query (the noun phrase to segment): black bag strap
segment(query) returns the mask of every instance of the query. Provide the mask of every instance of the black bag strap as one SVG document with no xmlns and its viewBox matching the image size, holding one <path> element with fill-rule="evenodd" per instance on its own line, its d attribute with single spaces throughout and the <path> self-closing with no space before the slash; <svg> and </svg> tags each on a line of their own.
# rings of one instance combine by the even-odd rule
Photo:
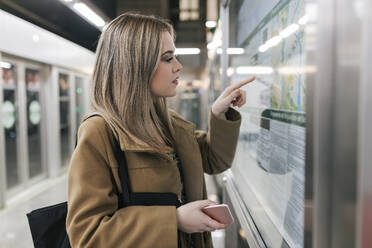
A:
<svg viewBox="0 0 372 248">
<path fill-rule="evenodd" d="M 128 172 L 128 168 L 126 160 L 125 152 L 122 151 L 119 144 L 115 138 L 116 148 L 115 155 L 117 160 L 119 164 L 118 170 L 122 192 L 121 197 L 119 194 L 119 208 L 138 205 L 143 206 L 150 206 L 154 205 L 163 206 L 175 206 L 178 208 L 181 204 L 176 194 L 172 193 L 145 192 L 132 192 L 130 182 L 130 178 Z"/>
<path fill-rule="evenodd" d="M 125 207 L 131 205 L 130 203 L 131 203 L 130 195 L 132 191 L 131 190 L 130 181 L 128 173 L 128 169 L 126 159 L 125 152 L 122 151 L 119 144 L 117 140 L 115 138 L 116 148 L 115 155 L 118 162 L 119 163 L 118 172 L 120 180 L 122 191 L 121 198 L 119 194 L 119 208 Z"/>
<path fill-rule="evenodd" d="M 127 160 L 126 159 L 125 152 L 121 150 L 120 144 L 116 138 L 114 138 L 115 142 L 115 146 L 114 151 L 115 157 L 119 165 L 118 170 L 119 177 L 122 190 L 122 194 L 119 194 L 119 208 L 123 208 L 129 206 L 141 205 L 142 206 L 151 206 L 155 205 L 162 206 L 175 206 L 178 208 L 181 204 L 176 194 L 172 193 L 142 192 L 132 192 L 130 184 L 130 178 L 128 172 Z M 85 120 L 94 116 L 98 116 L 102 117 L 101 113 L 95 112 L 89 115 Z"/>
<path fill-rule="evenodd" d="M 182 205 L 181 203 L 178 199 L 177 195 L 173 193 L 168 193 L 146 192 L 132 192 L 130 196 L 130 205 L 135 206 L 133 205 L 150 206 L 156 205 L 159 206 L 176 206 L 177 208 L 181 206 Z"/>
</svg>

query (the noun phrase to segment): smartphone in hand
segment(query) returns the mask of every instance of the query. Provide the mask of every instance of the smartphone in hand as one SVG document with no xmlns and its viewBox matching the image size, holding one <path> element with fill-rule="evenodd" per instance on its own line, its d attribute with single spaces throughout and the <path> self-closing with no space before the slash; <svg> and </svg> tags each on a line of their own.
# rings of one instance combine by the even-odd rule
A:
<svg viewBox="0 0 372 248">
<path fill-rule="evenodd" d="M 202 210 L 203 212 L 213 219 L 223 224 L 229 224 L 233 222 L 233 218 L 229 209 L 228 205 L 224 204 L 216 204 L 218 205 L 213 205 L 205 207 Z"/>
</svg>

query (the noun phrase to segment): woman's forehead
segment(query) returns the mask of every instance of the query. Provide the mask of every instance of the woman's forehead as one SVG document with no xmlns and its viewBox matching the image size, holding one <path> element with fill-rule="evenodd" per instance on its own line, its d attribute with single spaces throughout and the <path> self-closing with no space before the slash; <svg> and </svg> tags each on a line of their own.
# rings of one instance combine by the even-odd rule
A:
<svg viewBox="0 0 372 248">
<path fill-rule="evenodd" d="M 175 48 L 172 36 L 168 33 L 170 32 L 163 32 L 162 37 L 162 53 L 163 53 L 170 50 L 173 51 L 175 50 Z"/>
</svg>

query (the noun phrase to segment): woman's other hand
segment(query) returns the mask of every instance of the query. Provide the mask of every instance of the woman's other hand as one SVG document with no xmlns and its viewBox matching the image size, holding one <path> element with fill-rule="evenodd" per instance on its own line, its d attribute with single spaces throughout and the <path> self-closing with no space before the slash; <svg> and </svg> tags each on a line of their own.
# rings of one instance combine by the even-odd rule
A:
<svg viewBox="0 0 372 248">
<path fill-rule="evenodd" d="M 212 106 L 212 113 L 218 117 L 224 119 L 225 119 L 225 114 L 231 104 L 235 107 L 236 106 L 240 107 L 243 106 L 246 102 L 246 92 L 240 88 L 245 85 L 255 80 L 255 76 L 250 78 L 242 81 L 236 84 L 228 86 L 216 100 Z"/>
<path fill-rule="evenodd" d="M 200 200 L 198 201 L 191 202 L 182 206 L 177 209 L 177 217 L 178 229 L 182 231 L 187 233 L 191 233 L 209 231 L 213 231 L 219 229 L 225 229 L 228 225 L 223 224 L 216 221 L 211 218 L 202 211 L 203 208 L 215 204 L 215 203 L 209 200 Z"/>
</svg>

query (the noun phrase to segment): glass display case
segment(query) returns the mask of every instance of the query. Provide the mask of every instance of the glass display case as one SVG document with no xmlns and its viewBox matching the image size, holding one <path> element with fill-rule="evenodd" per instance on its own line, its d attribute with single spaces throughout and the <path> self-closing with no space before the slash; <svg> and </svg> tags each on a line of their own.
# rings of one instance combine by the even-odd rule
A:
<svg viewBox="0 0 372 248">
<path fill-rule="evenodd" d="M 230 79 L 232 83 L 240 81 L 251 75 L 257 76 L 255 82 L 245 87 L 247 94 L 247 104 L 240 109 L 242 116 L 242 123 L 235 164 L 232 171 L 236 178 L 237 187 L 243 189 L 249 188 L 250 194 L 243 190 L 242 195 L 248 205 L 253 216 L 263 216 L 254 220 L 266 245 L 272 248 L 278 241 L 272 230 L 276 230 L 283 246 L 296 247 L 303 247 L 305 168 L 306 84 L 306 48 L 304 40 L 304 27 L 308 18 L 305 14 L 304 1 L 297 0 L 293 1 L 286 0 L 274 1 L 258 1 L 254 4 L 250 1 L 234 2 L 230 7 L 230 51 L 235 48 L 236 54 L 229 54 L 229 69 Z M 252 196 L 258 201 L 259 208 L 250 205 Z"/>
</svg>

